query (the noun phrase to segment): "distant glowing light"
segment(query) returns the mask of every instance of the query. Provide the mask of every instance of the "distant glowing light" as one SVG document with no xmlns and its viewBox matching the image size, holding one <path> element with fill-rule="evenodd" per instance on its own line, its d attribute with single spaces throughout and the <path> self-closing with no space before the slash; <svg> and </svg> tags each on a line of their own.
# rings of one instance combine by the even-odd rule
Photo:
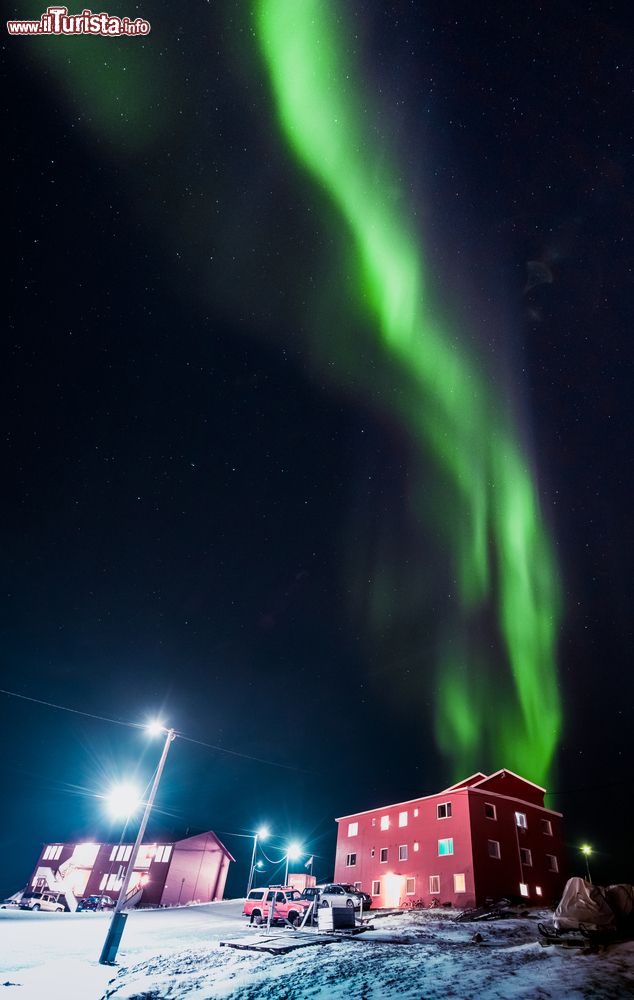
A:
<svg viewBox="0 0 634 1000">
<path fill-rule="evenodd" d="M 166 732 L 166 728 L 162 720 L 158 719 L 154 719 L 149 721 L 146 728 L 150 736 L 157 736 L 162 734 Z"/>
<path fill-rule="evenodd" d="M 263 825 L 258 829 L 257 834 L 258 839 L 262 840 L 268 838 L 270 834 L 270 832 L 267 826 Z"/>
<path fill-rule="evenodd" d="M 260 870 L 263 866 L 263 862 L 260 860 L 258 860 L 255 867 Z"/>
<path fill-rule="evenodd" d="M 296 860 L 300 857 L 302 853 L 302 848 L 297 842 L 293 842 L 288 845 L 287 852 L 287 856 L 289 860 Z"/>
<path fill-rule="evenodd" d="M 138 788 L 128 783 L 124 783 L 113 787 L 105 798 L 108 810 L 113 818 L 126 818 L 133 815 L 141 806 L 141 794 Z"/>
<path fill-rule="evenodd" d="M 593 850 L 591 846 L 587 844 L 583 844 L 581 847 L 581 852 L 587 857 L 593 854 Z"/>
</svg>

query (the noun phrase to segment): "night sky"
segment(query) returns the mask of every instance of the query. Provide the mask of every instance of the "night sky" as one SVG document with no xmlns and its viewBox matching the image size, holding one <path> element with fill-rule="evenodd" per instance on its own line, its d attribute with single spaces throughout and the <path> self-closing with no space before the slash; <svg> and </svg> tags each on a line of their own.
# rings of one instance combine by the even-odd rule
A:
<svg viewBox="0 0 634 1000">
<path fill-rule="evenodd" d="M 4 39 L 8 305 L 2 365 L 1 687 L 102 717 L 138 723 L 157 713 L 183 734 L 243 757 L 178 740 L 172 745 L 152 825 L 156 837 L 214 829 L 238 859 L 227 884 L 229 894 L 244 891 L 253 830 L 265 820 L 275 832 L 271 854 L 293 837 L 314 855 L 317 876 L 332 876 L 337 816 L 441 790 L 462 775 L 438 732 L 439 652 L 460 631 L 474 727 L 493 734 L 508 701 L 494 602 L 464 624 L 450 541 L 463 528 L 432 450 L 421 448 L 395 400 L 413 390 L 373 338 L 372 308 L 358 294 L 354 242 L 329 191 L 297 159 L 283 134 L 250 3 L 152 4 L 109 9 L 151 21 L 148 39 Z M 426 276 L 454 349 L 469 353 L 503 414 L 512 411 L 560 581 L 556 679 L 563 719 L 548 779 L 548 805 L 564 812 L 574 874 L 583 840 L 595 846 L 595 880 L 632 881 L 634 679 L 631 671 L 632 457 L 632 42 L 619 4 L 365 3 L 330 3 L 338 40 L 362 103 L 365 162 L 394 179 L 383 197 L 423 246 Z M 160 746 L 138 730 L 2 696 L 0 894 L 23 887 L 44 841 L 119 838 L 98 797 L 117 778 L 149 780 Z M 512 765 L 489 735 L 466 773 Z M 8 16 L 40 16 L 37 4 L 11 6 Z"/>
</svg>

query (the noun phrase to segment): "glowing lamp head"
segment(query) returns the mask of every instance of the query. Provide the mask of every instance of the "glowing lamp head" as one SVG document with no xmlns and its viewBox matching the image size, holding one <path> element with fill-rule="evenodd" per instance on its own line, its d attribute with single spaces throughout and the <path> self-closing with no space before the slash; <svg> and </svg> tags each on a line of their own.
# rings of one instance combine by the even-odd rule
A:
<svg viewBox="0 0 634 1000">
<path fill-rule="evenodd" d="M 593 850 L 591 846 L 587 844 L 583 844 L 581 847 L 581 851 L 586 857 L 590 856 L 593 852 Z"/>
<path fill-rule="evenodd" d="M 113 818 L 118 819 L 127 818 L 135 813 L 141 805 L 141 795 L 138 788 L 125 782 L 112 788 L 106 797 L 107 808 Z"/>
<path fill-rule="evenodd" d="M 297 860 L 301 856 L 302 852 L 301 846 L 297 842 L 293 842 L 288 845 L 287 856 L 289 860 Z"/>
<path fill-rule="evenodd" d="M 263 862 L 260 860 L 259 859 L 256 863 L 256 868 L 258 869 L 262 869 L 263 865 Z"/>
<path fill-rule="evenodd" d="M 257 835 L 258 839 L 263 840 L 267 838 L 270 834 L 268 827 L 262 825 L 257 831 Z"/>
<path fill-rule="evenodd" d="M 162 734 L 166 732 L 166 727 L 160 719 L 153 719 L 148 722 L 146 727 L 149 735 L 154 737 Z"/>
</svg>

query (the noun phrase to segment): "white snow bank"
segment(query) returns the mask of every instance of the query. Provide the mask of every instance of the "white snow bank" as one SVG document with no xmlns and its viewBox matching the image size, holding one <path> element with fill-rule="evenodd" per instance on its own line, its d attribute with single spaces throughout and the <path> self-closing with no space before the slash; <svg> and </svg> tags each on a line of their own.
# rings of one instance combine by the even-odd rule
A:
<svg viewBox="0 0 634 1000">
<path fill-rule="evenodd" d="M 130 914 L 119 955 L 120 969 L 110 970 L 96 964 L 109 917 L 99 914 L 25 915 L 0 910 L 0 983 L 11 982 L 22 985 L 0 987 L 0 1000 L 97 1000 L 110 996 L 114 1000 L 345 1000 L 448 1000 L 621 1000 L 634 994 L 634 941 L 591 954 L 538 944 L 536 917 L 474 924 L 456 923 L 453 917 L 420 910 L 376 920 L 375 930 L 343 942 L 298 950 L 282 956 L 219 947 L 222 940 L 241 938 L 256 941 L 262 932 L 248 928 L 241 914 L 242 900 L 201 906 Z M 481 944 L 472 941 L 476 931 L 483 936 Z"/>
</svg>

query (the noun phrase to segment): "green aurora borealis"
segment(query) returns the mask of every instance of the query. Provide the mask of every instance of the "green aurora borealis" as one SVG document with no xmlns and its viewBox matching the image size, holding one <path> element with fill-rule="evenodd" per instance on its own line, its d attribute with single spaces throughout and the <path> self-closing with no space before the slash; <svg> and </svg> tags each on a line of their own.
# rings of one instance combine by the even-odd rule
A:
<svg viewBox="0 0 634 1000">
<path fill-rule="evenodd" d="M 257 10 L 258 37 L 271 80 L 280 126 L 295 156 L 331 198 L 343 220 L 341 239 L 352 243 L 353 262 L 361 272 L 359 296 L 373 317 L 374 332 L 384 356 L 415 389 L 392 405 L 421 453 L 432 454 L 440 475 L 451 485 L 453 502 L 435 515 L 444 523 L 444 536 L 454 567 L 462 614 L 451 625 L 454 632 L 436 666 L 434 717 L 438 746 L 452 761 L 456 776 L 482 768 L 494 760 L 540 782 L 546 781 L 559 736 L 561 717 L 557 685 L 556 646 L 560 608 L 558 575 L 527 458 L 522 452 L 512 416 L 438 311 L 429 303 L 422 247 L 409 222 L 386 194 L 397 185 L 396 174 L 385 167 L 384 152 L 373 139 L 360 97 L 361 83 L 354 83 L 332 6 L 324 0 L 261 0 Z M 467 623 L 486 605 L 492 606 L 513 685 L 507 689 L 497 681 L 492 665 L 459 641 Z"/>
<path fill-rule="evenodd" d="M 437 621 L 439 637 L 432 656 L 421 650 L 411 700 L 420 700 L 421 725 L 434 726 L 436 742 L 456 779 L 478 770 L 506 766 L 541 784 L 547 781 L 562 726 L 555 659 L 561 608 L 558 572 L 549 535 L 541 514 L 531 461 L 521 442 L 517 418 L 481 359 L 468 347 L 469 335 L 436 303 L 442 289 L 431 287 L 423 240 L 408 213 L 397 159 L 379 138 L 357 62 L 348 56 L 343 0 L 255 0 L 255 31 L 259 51 L 241 54 L 271 87 L 275 117 L 265 125 L 278 144 L 282 138 L 309 179 L 334 208 L 323 222 L 334 242 L 335 256 L 355 278 L 316 290 L 323 299 L 337 298 L 336 310 L 285 318 L 301 326 L 319 383 L 328 375 L 335 390 L 345 390 L 346 373 L 369 344 L 356 342 L 355 320 L 343 316 L 335 336 L 327 324 L 348 295 L 351 317 L 367 316 L 364 336 L 371 339 L 375 365 L 357 365 L 355 397 L 375 400 L 408 433 L 413 467 L 408 500 L 417 522 L 435 522 L 457 594 L 454 607 Z M 56 81 L 68 109 L 101 156 L 111 158 L 130 178 L 146 231 L 188 248 L 201 265 L 196 280 L 230 312 L 234 303 L 220 282 L 212 288 L 210 257 L 224 241 L 242 262 L 240 242 L 252 249 L 234 219 L 238 214 L 246 231 L 246 214 L 233 193 L 234 229 L 222 229 L 209 208 L 218 193 L 212 183 L 231 183 L 215 165 L 221 182 L 196 180 L 205 196 L 192 209 L 183 193 L 190 181 L 187 126 L 179 111 L 189 100 L 177 61 L 164 59 L 155 34 L 147 40 L 40 39 L 27 56 Z M 381 565 L 376 567 L 376 600 L 387 617 L 390 603 L 401 599 Z M 246 267 L 238 287 L 251 302 L 264 296 Z M 437 493 L 421 489 L 418 467 L 431 461 Z M 151 187 L 145 181 L 169 143 Z M 170 89 L 171 100 L 155 104 L 152 95 Z M 203 120 L 210 110 L 196 97 L 196 112 Z M 495 649 L 486 633 L 492 621 L 497 638 Z M 391 394 L 376 388 L 390 382 Z M 252 329 L 260 322 L 254 308 Z M 242 45 L 233 37 L 226 47 Z M 422 703 L 431 697 L 431 713 Z"/>
</svg>

